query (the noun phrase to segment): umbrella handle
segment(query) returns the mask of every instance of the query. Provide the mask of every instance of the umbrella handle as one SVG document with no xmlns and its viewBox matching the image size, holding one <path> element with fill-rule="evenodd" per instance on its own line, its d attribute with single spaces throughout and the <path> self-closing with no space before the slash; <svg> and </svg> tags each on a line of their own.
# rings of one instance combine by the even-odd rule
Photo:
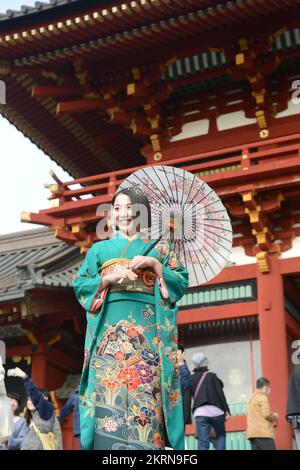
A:
<svg viewBox="0 0 300 470">
<path fill-rule="evenodd" d="M 163 237 L 164 234 L 162 234 L 159 238 L 152 243 L 145 251 L 143 254 L 143 256 L 147 256 L 148 254 L 157 244 Z"/>
<path fill-rule="evenodd" d="M 165 230 L 160 237 L 151 244 L 146 250 L 143 255 L 146 256 L 158 243 L 167 233 L 169 229 L 173 234 L 175 230 L 174 214 L 173 210 L 170 215 L 170 220 L 167 225 Z"/>
</svg>

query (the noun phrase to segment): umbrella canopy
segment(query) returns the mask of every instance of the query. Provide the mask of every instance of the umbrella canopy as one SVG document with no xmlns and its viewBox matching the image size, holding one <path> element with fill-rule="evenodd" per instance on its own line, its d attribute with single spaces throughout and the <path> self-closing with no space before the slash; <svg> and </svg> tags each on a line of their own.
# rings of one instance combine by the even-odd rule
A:
<svg viewBox="0 0 300 470">
<path fill-rule="evenodd" d="M 189 286 L 191 287 L 205 283 L 214 278 L 224 268 L 231 252 L 232 242 L 232 229 L 229 217 L 226 210 L 217 194 L 203 181 L 193 174 L 183 169 L 170 166 L 159 165 L 140 169 L 129 176 L 120 186 L 118 192 L 123 189 L 133 189 L 138 192 L 142 191 L 148 198 L 150 203 L 152 223 L 151 227 L 150 238 L 154 240 L 167 239 L 171 242 L 177 255 L 189 272 Z M 168 229 L 170 220 L 172 221 L 172 230 Z"/>
</svg>

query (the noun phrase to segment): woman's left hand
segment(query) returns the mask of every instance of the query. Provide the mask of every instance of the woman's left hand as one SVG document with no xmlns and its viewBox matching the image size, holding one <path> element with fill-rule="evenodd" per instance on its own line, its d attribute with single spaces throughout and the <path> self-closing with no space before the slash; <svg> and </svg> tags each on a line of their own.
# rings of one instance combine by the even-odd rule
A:
<svg viewBox="0 0 300 470">
<path fill-rule="evenodd" d="M 158 279 L 158 284 L 161 294 L 164 299 L 168 299 L 169 293 L 165 282 L 163 276 L 163 266 L 158 259 L 154 257 L 142 256 L 138 255 L 133 258 L 129 267 L 130 269 L 134 270 L 148 267 L 152 268 L 156 275 Z"/>
<path fill-rule="evenodd" d="M 129 268 L 133 270 L 149 267 L 153 268 L 154 270 L 157 265 L 158 268 L 158 262 L 160 265 L 160 263 L 157 259 L 153 257 L 143 256 L 138 255 L 133 258 L 130 264 Z"/>
</svg>

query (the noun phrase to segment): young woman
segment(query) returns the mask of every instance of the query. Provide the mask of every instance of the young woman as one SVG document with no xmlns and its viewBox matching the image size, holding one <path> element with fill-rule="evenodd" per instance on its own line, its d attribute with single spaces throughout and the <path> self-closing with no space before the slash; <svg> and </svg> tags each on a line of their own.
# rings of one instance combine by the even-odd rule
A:
<svg viewBox="0 0 300 470">
<path fill-rule="evenodd" d="M 85 449 L 146 449 L 163 449 L 167 435 L 173 449 L 184 449 L 184 427 L 178 370 L 176 366 L 177 340 L 177 311 L 176 302 L 182 297 L 188 286 L 188 273 L 177 258 L 168 242 L 160 241 L 146 256 L 142 255 L 153 242 L 144 238 L 143 231 L 151 226 L 151 214 L 148 199 L 143 193 L 126 189 L 118 192 L 113 201 L 113 217 L 117 229 L 113 238 L 95 243 L 90 249 L 83 264 L 74 279 L 74 288 L 78 300 L 87 312 L 87 329 L 85 347 L 85 357 L 80 392 L 81 443 Z M 143 207 L 138 225 L 133 208 L 137 204 Z"/>
</svg>

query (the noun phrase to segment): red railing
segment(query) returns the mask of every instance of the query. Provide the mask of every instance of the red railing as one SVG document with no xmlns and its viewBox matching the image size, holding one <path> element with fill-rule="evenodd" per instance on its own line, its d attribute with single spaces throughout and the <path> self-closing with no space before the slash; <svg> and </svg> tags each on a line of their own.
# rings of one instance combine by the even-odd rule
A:
<svg viewBox="0 0 300 470">
<path fill-rule="evenodd" d="M 199 175 L 216 188 L 235 178 L 240 182 L 242 176 L 244 181 L 247 176 L 268 173 L 279 174 L 283 171 L 292 173 L 294 167 L 300 164 L 300 133 L 292 135 L 253 143 L 204 153 L 182 158 L 157 163 L 177 166 Z M 81 200 L 97 196 L 111 196 L 126 177 L 141 167 L 133 167 L 117 171 L 77 179 L 63 183 L 56 179 L 57 184 L 52 190 L 52 199 L 59 199 L 59 206 L 70 201 Z M 72 189 L 76 185 L 81 187 Z"/>
</svg>

